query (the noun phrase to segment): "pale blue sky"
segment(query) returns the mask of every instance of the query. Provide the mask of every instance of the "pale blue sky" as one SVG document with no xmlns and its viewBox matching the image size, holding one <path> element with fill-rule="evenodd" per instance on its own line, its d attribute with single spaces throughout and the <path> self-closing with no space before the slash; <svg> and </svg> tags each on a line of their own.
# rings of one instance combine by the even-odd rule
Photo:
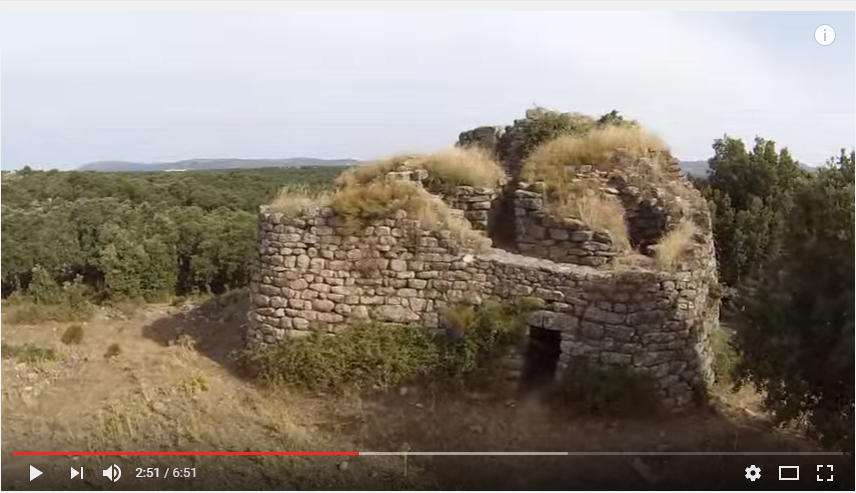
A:
<svg viewBox="0 0 856 493">
<path fill-rule="evenodd" d="M 725 133 L 750 140 L 757 134 L 788 146 L 801 161 L 814 165 L 856 142 L 856 46 L 854 13 L 576 13 L 572 12 L 344 13 L 4 13 L 0 19 L 0 82 L 2 89 L 2 169 L 13 169 L 28 164 L 41 168 L 67 168 L 98 160 L 158 161 L 221 157 L 267 158 L 300 156 L 369 159 L 403 151 L 420 152 L 451 146 L 460 131 L 483 124 L 509 124 L 534 103 L 559 110 L 601 114 L 614 109 L 640 121 L 666 139 L 679 159 L 707 159 L 712 141 Z M 836 41 L 830 46 L 818 46 L 812 33 L 822 23 L 836 29 Z"/>
</svg>

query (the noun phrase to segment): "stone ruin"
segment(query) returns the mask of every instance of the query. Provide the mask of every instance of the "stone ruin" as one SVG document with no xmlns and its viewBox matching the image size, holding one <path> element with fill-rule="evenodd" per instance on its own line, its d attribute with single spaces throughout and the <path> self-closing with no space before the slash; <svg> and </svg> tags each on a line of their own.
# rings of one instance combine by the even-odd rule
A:
<svg viewBox="0 0 856 493">
<path fill-rule="evenodd" d="M 479 305 L 488 296 L 511 300 L 524 295 L 542 300 L 542 308 L 529 313 L 529 339 L 554 348 L 556 372 L 575 361 L 625 367 L 651 377 L 662 405 L 677 410 L 697 400 L 712 380 L 709 332 L 718 319 L 718 301 L 710 290 L 717 280 L 709 213 L 703 199 L 691 185 L 677 188 L 684 196 L 663 197 L 674 190 L 660 190 L 645 198 L 619 176 L 600 176 L 604 188 L 623 204 L 631 243 L 641 257 L 682 216 L 691 217 L 700 228 L 687 252 L 672 270 L 661 269 L 652 264 L 626 269 L 613 268 L 616 256 L 609 233 L 590 229 L 580 221 L 553 218 L 544 207 L 544 184 L 513 181 L 513 191 L 460 187 L 441 198 L 470 221 L 474 229 L 488 236 L 493 220 L 515 225 L 511 243 L 482 252 L 470 251 L 455 241 L 450 231 L 426 228 L 402 210 L 390 217 L 372 221 L 360 231 L 352 233 L 330 207 L 310 207 L 297 214 L 285 214 L 263 207 L 259 216 L 260 237 L 251 285 L 248 344 L 270 344 L 320 331 L 334 336 L 362 321 L 420 325 L 427 330 L 443 331 L 442 311 L 451 304 Z M 501 367 L 503 380 L 520 382 L 533 355 L 522 348 L 511 348 Z M 422 170 L 389 172 L 385 179 L 423 182 L 427 177 Z M 512 211 L 495 207 L 511 193 Z M 676 171 L 673 180 L 688 182 Z"/>
</svg>

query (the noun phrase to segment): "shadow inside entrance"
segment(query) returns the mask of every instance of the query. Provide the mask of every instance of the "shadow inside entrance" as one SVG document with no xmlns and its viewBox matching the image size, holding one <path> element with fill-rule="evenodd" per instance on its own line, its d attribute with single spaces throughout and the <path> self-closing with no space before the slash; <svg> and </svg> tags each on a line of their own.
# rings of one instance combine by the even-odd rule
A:
<svg viewBox="0 0 856 493">
<path fill-rule="evenodd" d="M 555 382 L 559 357 L 561 350 L 561 335 L 559 331 L 552 330 L 536 327 L 530 327 L 528 341 L 525 354 L 524 365 L 520 388 L 524 393 L 548 387 Z"/>
</svg>

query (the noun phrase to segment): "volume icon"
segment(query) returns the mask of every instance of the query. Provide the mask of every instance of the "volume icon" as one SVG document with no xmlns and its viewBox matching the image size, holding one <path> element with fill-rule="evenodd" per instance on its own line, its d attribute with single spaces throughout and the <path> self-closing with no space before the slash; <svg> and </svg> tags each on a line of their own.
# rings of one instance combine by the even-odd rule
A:
<svg viewBox="0 0 856 493">
<path fill-rule="evenodd" d="M 121 470 L 118 465 L 115 464 L 103 470 L 103 476 L 106 477 L 112 481 L 115 482 L 119 480 L 121 476 Z"/>
</svg>

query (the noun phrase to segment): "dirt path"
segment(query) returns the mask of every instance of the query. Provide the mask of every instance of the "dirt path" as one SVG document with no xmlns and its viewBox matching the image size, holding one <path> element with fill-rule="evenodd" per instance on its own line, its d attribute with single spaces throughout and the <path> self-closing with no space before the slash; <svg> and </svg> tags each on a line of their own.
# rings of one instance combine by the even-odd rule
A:
<svg viewBox="0 0 856 493">
<path fill-rule="evenodd" d="M 761 424 L 702 410 L 685 415 L 644 419 L 595 419 L 556 408 L 535 395 L 515 402 L 489 395 L 442 395 L 410 387 L 368 397 L 336 398 L 260 388 L 238 377 L 230 362 L 229 353 L 240 346 L 244 306 L 238 297 L 187 310 L 165 305 L 147 305 L 128 318 L 104 309 L 84 326 L 84 340 L 79 346 L 65 346 L 58 341 L 68 324 L 51 323 L 34 326 L 3 324 L 2 341 L 11 348 L 27 343 L 57 351 L 53 360 L 26 362 L 7 354 L 2 361 L 2 488 L 9 489 L 558 489 L 615 487 L 617 480 L 627 487 L 682 489 L 703 483 L 709 488 L 749 485 L 742 470 L 754 461 L 766 471 L 773 471 L 782 458 L 735 457 L 526 457 L 266 456 L 226 457 L 43 457 L 12 456 L 12 451 L 478 451 L 659 452 L 682 451 L 765 451 L 810 450 L 809 444 L 772 433 Z M 196 467 L 195 478 L 137 478 L 137 468 L 153 468 Z M 114 484 L 100 474 L 112 462 L 122 467 L 122 479 Z M 783 485 L 766 474 L 751 487 L 781 489 Z M 28 466 L 37 466 L 45 475 L 29 483 Z M 70 479 L 69 468 L 84 466 L 84 478 Z M 110 345 L 119 345 L 119 355 L 104 357 Z M 804 464 L 813 469 L 818 459 L 813 457 Z"/>
</svg>

